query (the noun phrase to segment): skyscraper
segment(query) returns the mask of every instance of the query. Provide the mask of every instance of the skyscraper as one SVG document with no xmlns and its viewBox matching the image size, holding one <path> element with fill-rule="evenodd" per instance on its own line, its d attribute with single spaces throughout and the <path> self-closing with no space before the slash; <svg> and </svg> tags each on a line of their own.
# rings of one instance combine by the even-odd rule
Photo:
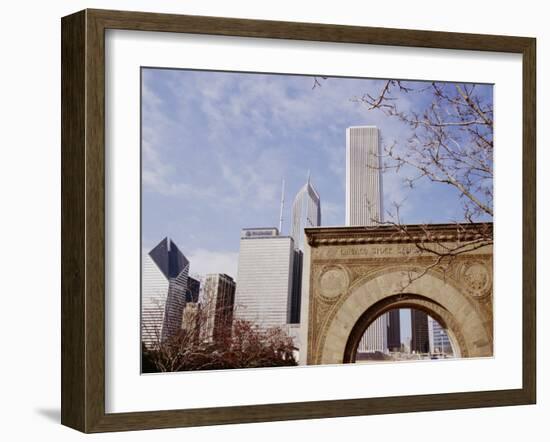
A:
<svg viewBox="0 0 550 442">
<path fill-rule="evenodd" d="M 428 317 L 426 313 L 422 311 L 414 309 L 411 309 L 411 330 L 412 334 L 411 339 L 411 352 L 422 353 L 428 353 L 429 351 Z"/>
<path fill-rule="evenodd" d="M 304 229 L 310 227 L 316 227 L 321 225 L 321 214 L 320 197 L 311 183 L 310 174 L 304 186 L 299 190 L 294 199 L 292 209 L 292 215 L 291 236 L 294 242 L 294 246 L 293 285 L 290 303 L 289 319 L 288 323 L 297 324 L 300 322 L 301 292 L 303 252 L 305 237 Z"/>
<path fill-rule="evenodd" d="M 346 211 L 345 222 L 346 226 L 373 226 L 382 220 L 382 179 L 380 170 L 379 132 L 376 126 L 358 126 L 346 128 Z M 359 345 L 359 351 L 363 352 L 380 351 L 388 351 L 388 326 L 389 320 L 386 313 L 373 322 L 366 331 Z"/>
<path fill-rule="evenodd" d="M 388 347 L 388 318 L 387 314 L 383 314 L 370 324 L 361 339 L 358 348 L 358 352 L 362 353 L 379 352 L 387 353 Z"/>
<path fill-rule="evenodd" d="M 452 347 L 447 333 L 443 327 L 436 320 L 429 316 L 428 319 L 429 348 L 431 353 L 452 355 L 453 353 Z"/>
<path fill-rule="evenodd" d="M 222 337 L 230 329 L 233 317 L 233 310 L 236 284 L 231 276 L 224 274 L 207 274 L 205 279 L 202 303 L 202 312 L 205 316 L 206 321 L 201 332 L 202 338 L 208 340 L 216 340 Z"/>
<path fill-rule="evenodd" d="M 388 319 L 388 349 L 391 351 L 400 351 L 401 344 L 401 340 L 400 325 L 401 327 L 400 318 L 400 309 L 393 309 L 387 313 Z"/>
<path fill-rule="evenodd" d="M 187 284 L 186 297 L 186 302 L 190 302 L 194 303 L 198 302 L 201 285 L 200 287 L 200 280 L 194 278 L 190 276 L 188 276 Z"/>
<path fill-rule="evenodd" d="M 293 261 L 293 273 L 292 277 L 293 279 L 291 297 L 289 308 L 290 308 L 288 322 L 292 324 L 300 324 L 301 298 L 302 277 L 303 269 L 303 253 L 301 250 L 295 249 L 293 253 L 294 254 Z"/>
<path fill-rule="evenodd" d="M 142 258 L 142 320 L 141 324 L 142 340 L 148 348 L 152 348 L 160 342 L 175 335 L 181 327 L 187 287 L 187 281 L 189 269 L 189 262 L 172 240 L 165 238 Z"/>
<path fill-rule="evenodd" d="M 346 133 L 346 214 L 345 221 L 347 226 L 371 226 L 382 220 L 382 180 L 380 168 L 379 132 L 376 126 L 358 126 L 347 128 Z"/>
<path fill-rule="evenodd" d="M 290 236 L 280 236 L 277 228 L 263 228 L 259 229 L 243 229 L 241 235 L 238 265 L 237 285 L 235 297 L 235 317 L 253 322 L 264 329 L 276 326 L 287 327 L 290 317 L 293 281 L 295 252 L 293 240 Z"/>
<path fill-rule="evenodd" d="M 309 175 L 307 182 L 299 191 L 295 197 L 292 208 L 292 217 L 291 236 L 293 239 L 295 248 L 303 251 L 304 241 L 304 229 L 310 227 L 316 227 L 321 225 L 321 208 L 319 195 L 311 183 Z"/>
</svg>

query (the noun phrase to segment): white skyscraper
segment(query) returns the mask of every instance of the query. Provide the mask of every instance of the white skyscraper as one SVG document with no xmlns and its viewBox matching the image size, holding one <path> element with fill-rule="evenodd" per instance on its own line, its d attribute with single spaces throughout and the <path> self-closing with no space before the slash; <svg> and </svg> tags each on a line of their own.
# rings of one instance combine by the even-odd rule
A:
<svg viewBox="0 0 550 442">
<path fill-rule="evenodd" d="M 360 341 L 358 349 L 358 352 L 364 353 L 369 352 L 382 352 L 384 353 L 388 351 L 388 331 L 389 325 L 388 314 L 386 313 L 378 318 L 368 327 Z"/>
<path fill-rule="evenodd" d="M 432 318 L 433 317 L 428 316 L 428 327 L 429 349 L 430 353 L 434 354 L 435 353 L 439 354 L 443 353 L 445 354 L 452 355 L 453 353 L 452 346 L 446 331 L 437 321 Z"/>
<path fill-rule="evenodd" d="M 149 349 L 160 342 L 175 335 L 181 327 L 186 293 L 189 268 L 189 262 L 173 242 L 166 237 L 156 246 L 142 257 L 142 316 L 141 320 L 142 334 L 142 340 Z"/>
<path fill-rule="evenodd" d="M 374 226 L 382 220 L 382 181 L 380 166 L 379 129 L 374 126 L 358 126 L 346 128 L 346 214 L 345 221 L 347 226 Z M 389 320 L 388 315 L 384 314 L 369 326 L 360 343 L 359 352 L 387 351 L 388 343 L 387 337 Z"/>
<path fill-rule="evenodd" d="M 298 192 L 294 200 L 292 208 L 292 218 L 291 235 L 294 241 L 295 248 L 303 251 L 304 241 L 304 229 L 310 227 L 316 227 L 321 225 L 321 214 L 320 199 L 319 195 L 311 183 L 309 175 L 307 182 Z"/>
<path fill-rule="evenodd" d="M 292 238 L 288 236 L 279 236 L 278 228 L 264 228 L 262 229 L 243 229 L 241 235 L 238 265 L 237 284 L 235 295 L 235 318 L 254 322 L 264 329 L 275 326 L 286 327 L 289 321 L 292 292 L 294 259 L 294 244 Z"/>
<path fill-rule="evenodd" d="M 347 128 L 346 135 L 346 226 L 372 226 L 382 220 L 382 181 L 380 167 L 379 129 L 374 126 L 359 126 Z"/>
</svg>

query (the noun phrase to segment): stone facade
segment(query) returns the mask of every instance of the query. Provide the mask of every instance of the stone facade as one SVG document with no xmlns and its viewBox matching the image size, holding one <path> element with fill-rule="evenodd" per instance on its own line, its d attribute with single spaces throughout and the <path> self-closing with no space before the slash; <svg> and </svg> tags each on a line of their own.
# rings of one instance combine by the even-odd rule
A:
<svg viewBox="0 0 550 442">
<path fill-rule="evenodd" d="M 236 284 L 231 276 L 224 274 L 207 274 L 205 279 L 203 295 L 201 308 L 201 312 L 204 316 L 203 323 L 200 324 L 201 330 L 201 339 L 209 341 L 215 341 L 221 339 L 230 329 L 233 317 Z"/>
<path fill-rule="evenodd" d="M 300 359 L 302 364 L 334 364 L 353 361 L 360 339 L 368 325 L 383 313 L 396 308 L 413 308 L 426 312 L 446 328 L 456 356 L 462 357 L 487 357 L 493 355 L 493 300 L 492 287 L 493 275 L 492 264 L 493 260 L 492 243 L 486 239 L 492 235 L 492 224 L 445 225 L 407 226 L 406 234 L 397 230 L 393 226 L 320 228 L 306 229 L 308 244 L 305 251 L 302 288 L 301 339 L 303 346 Z M 455 246 L 459 242 L 464 245 L 463 253 L 439 261 L 436 254 L 421 250 L 418 245 L 442 252 L 448 247 Z"/>
</svg>

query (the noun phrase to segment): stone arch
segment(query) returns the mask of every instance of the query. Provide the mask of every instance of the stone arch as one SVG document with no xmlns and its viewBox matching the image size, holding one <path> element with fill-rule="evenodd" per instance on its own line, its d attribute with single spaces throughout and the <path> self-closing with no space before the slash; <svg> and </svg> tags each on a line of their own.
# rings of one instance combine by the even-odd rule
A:
<svg viewBox="0 0 550 442">
<path fill-rule="evenodd" d="M 473 357 L 492 356 L 492 341 L 488 321 L 474 306 L 465 294 L 444 280 L 442 276 L 434 272 L 429 272 L 407 285 L 406 294 L 401 293 L 408 277 L 407 272 L 400 269 L 393 269 L 372 277 L 368 277 L 353 285 L 340 303 L 335 314 L 324 325 L 321 339 L 316 355 L 311 355 L 311 360 L 318 364 L 336 364 L 343 363 L 353 349 L 358 330 L 382 312 L 401 306 L 419 308 L 429 313 L 451 331 L 450 335 L 454 345 L 459 350 L 462 357 Z"/>
<path fill-rule="evenodd" d="M 453 318 L 450 312 L 440 305 L 423 296 L 407 293 L 388 297 L 376 303 L 364 312 L 359 318 L 349 335 L 344 352 L 343 363 L 350 363 L 355 361 L 358 347 L 363 334 L 372 323 L 372 322 L 383 314 L 393 309 L 397 309 L 408 308 L 423 311 L 437 321 L 447 332 L 455 357 L 468 357 L 468 349 L 459 326 Z"/>
</svg>

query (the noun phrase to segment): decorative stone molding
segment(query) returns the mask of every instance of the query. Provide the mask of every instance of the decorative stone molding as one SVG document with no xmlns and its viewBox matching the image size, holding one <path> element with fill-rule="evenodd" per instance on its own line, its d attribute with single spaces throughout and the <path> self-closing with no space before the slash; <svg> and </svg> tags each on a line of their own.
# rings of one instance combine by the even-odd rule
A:
<svg viewBox="0 0 550 442">
<path fill-rule="evenodd" d="M 492 270 L 487 264 L 480 261 L 475 260 L 462 263 L 460 279 L 463 281 L 464 289 L 470 296 L 477 298 L 488 296 L 492 290 Z"/>
<path fill-rule="evenodd" d="M 349 284 L 349 277 L 344 267 L 340 266 L 330 266 L 325 268 L 320 277 L 319 282 L 319 292 L 322 297 L 329 299 L 333 299 L 341 295 L 347 291 Z"/>
<path fill-rule="evenodd" d="M 404 226 L 406 231 L 392 225 L 347 227 L 321 227 L 305 229 L 308 244 L 312 247 L 338 245 L 379 244 L 384 243 L 405 244 L 425 242 L 432 243 L 439 243 L 479 240 L 492 238 L 493 228 L 492 223 L 470 223 L 466 224 L 446 224 L 412 225 Z"/>
<path fill-rule="evenodd" d="M 424 310 L 443 321 L 443 325 L 450 330 L 462 356 L 492 356 L 493 317 L 492 300 L 492 244 L 471 250 L 439 265 L 434 266 L 435 256 L 419 250 L 410 240 L 419 236 L 410 236 L 405 239 L 396 237 L 389 229 L 350 228 L 322 228 L 306 229 L 309 244 L 314 245 L 310 250 L 310 267 L 304 271 L 309 280 L 309 292 L 302 295 L 308 297 L 307 340 L 307 364 L 339 363 L 343 361 L 347 341 L 358 318 L 376 303 L 391 299 L 390 305 L 384 305 L 388 310 L 403 305 L 411 305 Z M 430 233 L 430 237 L 448 241 L 452 240 L 456 225 L 435 225 L 437 235 Z M 412 226 L 410 231 L 425 232 L 425 227 Z M 408 284 L 408 276 L 412 275 L 424 275 Z M 472 226 L 468 225 L 461 233 L 461 239 L 467 238 L 467 230 Z"/>
</svg>

